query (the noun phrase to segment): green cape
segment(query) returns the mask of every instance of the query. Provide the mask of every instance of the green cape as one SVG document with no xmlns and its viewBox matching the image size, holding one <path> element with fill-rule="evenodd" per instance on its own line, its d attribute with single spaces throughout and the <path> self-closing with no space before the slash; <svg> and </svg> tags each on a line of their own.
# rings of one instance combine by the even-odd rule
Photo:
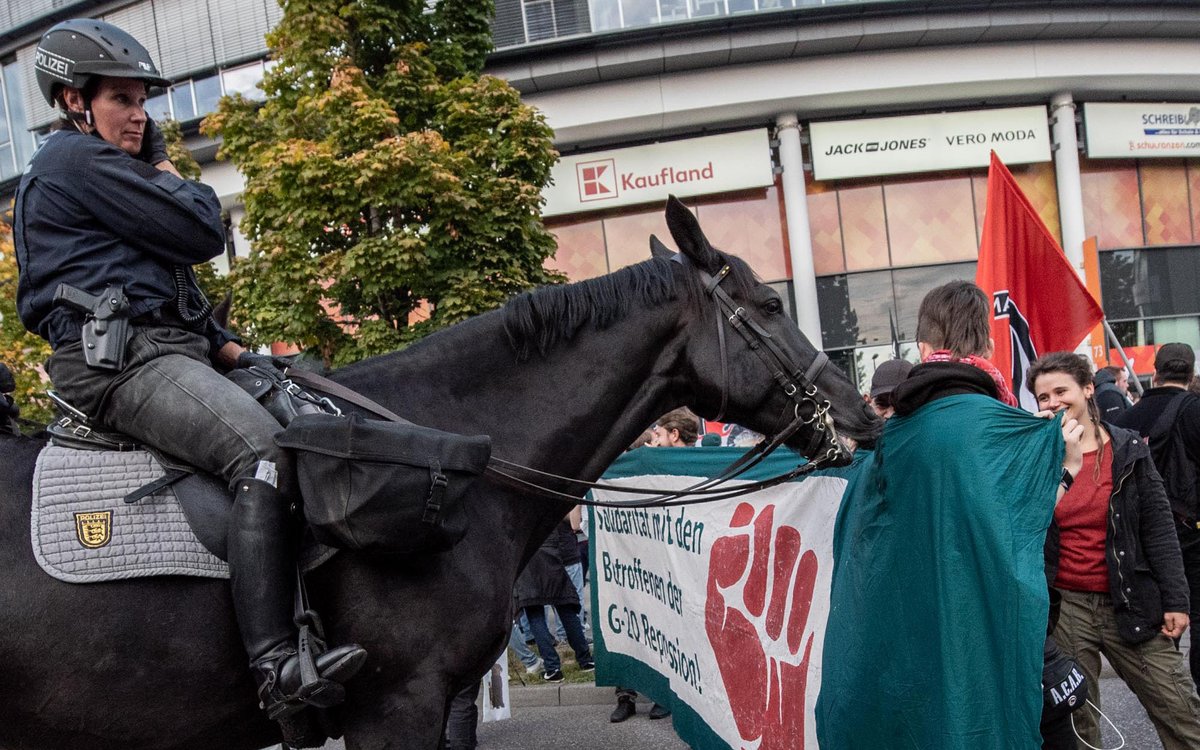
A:
<svg viewBox="0 0 1200 750">
<path fill-rule="evenodd" d="M 1064 449 L 1059 420 L 1044 420 L 981 395 L 958 395 L 932 401 L 910 416 L 890 419 L 871 460 L 864 461 L 848 485 L 835 527 L 833 583 L 816 720 L 821 750 L 920 750 L 1040 748 L 1041 679 L 1048 607 L 1042 548 L 1052 516 Z"/>
</svg>

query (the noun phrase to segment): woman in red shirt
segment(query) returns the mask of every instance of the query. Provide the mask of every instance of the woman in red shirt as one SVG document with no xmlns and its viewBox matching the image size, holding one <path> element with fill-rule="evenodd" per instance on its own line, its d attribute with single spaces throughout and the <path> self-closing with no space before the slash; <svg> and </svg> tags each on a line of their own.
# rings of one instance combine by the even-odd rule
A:
<svg viewBox="0 0 1200 750">
<path fill-rule="evenodd" d="M 1091 367 L 1086 357 L 1063 351 L 1038 359 L 1028 370 L 1027 383 L 1045 412 L 1066 412 L 1064 419 L 1075 418 L 1082 426 L 1083 467 L 1073 479 L 1064 476 L 1065 491 L 1057 506 L 1046 544 L 1047 575 L 1063 599 L 1054 637 L 1061 647 L 1075 658 L 1086 675 L 1093 703 L 1099 704 L 1099 677 L 1101 652 L 1140 700 L 1157 729 L 1165 750 L 1200 748 L 1200 701 L 1191 685 L 1188 669 L 1174 642 L 1188 626 L 1188 591 L 1173 521 L 1163 486 L 1143 439 L 1131 431 L 1102 422 L 1094 400 Z M 1074 713 L 1076 731 L 1091 746 L 1102 746 L 1095 713 L 1087 710 Z"/>
</svg>

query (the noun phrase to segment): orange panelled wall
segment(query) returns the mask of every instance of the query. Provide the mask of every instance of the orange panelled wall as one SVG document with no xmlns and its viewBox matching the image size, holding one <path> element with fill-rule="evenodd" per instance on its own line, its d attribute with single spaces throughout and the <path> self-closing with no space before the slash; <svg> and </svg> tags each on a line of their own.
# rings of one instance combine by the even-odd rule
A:
<svg viewBox="0 0 1200 750">
<path fill-rule="evenodd" d="M 741 257 L 753 268 L 764 281 L 780 281 L 788 278 L 787 249 L 784 231 L 784 216 L 779 190 L 774 186 L 764 189 L 710 199 L 700 198 L 696 213 L 705 235 L 713 246 Z M 661 238 L 670 244 L 669 236 Z"/>
<path fill-rule="evenodd" d="M 1143 245 L 1143 238 L 1137 167 L 1134 161 L 1111 161 L 1081 160 L 1081 179 L 1085 226 L 1087 234 L 1096 236 L 1099 250 L 1117 247 L 1135 247 Z"/>
<path fill-rule="evenodd" d="M 1056 241 L 1061 242 L 1061 230 L 1055 171 L 1051 162 L 1025 165 L 1009 165 L 1009 169 L 1018 185 L 1025 194 L 1033 207 Z M 985 171 L 971 175 L 974 209 L 976 220 L 976 250 L 980 239 L 986 212 L 987 176 Z"/>
<path fill-rule="evenodd" d="M 976 231 L 975 236 L 977 249 L 982 237 L 982 229 L 986 212 L 986 198 L 987 178 L 985 173 L 983 174 L 975 174 L 971 176 L 974 214 L 975 214 Z"/>
<path fill-rule="evenodd" d="M 1185 244 L 1193 241 L 1192 212 L 1188 197 L 1188 176 L 1183 160 L 1171 160 L 1157 159 L 1144 161 L 1139 164 L 1141 188 L 1143 230 L 1146 245 Z"/>
<path fill-rule="evenodd" d="M 1030 202 L 1056 241 L 1061 242 L 1061 230 L 1057 192 L 1056 175 L 1052 162 L 1023 165 L 1016 165 L 1009 167 L 1015 180 Z"/>
<path fill-rule="evenodd" d="M 1189 160 L 1186 166 L 1190 203 L 1190 213 L 1192 218 L 1193 234 L 1195 238 L 1200 239 L 1200 161 L 1194 160 Z"/>
<path fill-rule="evenodd" d="M 899 181 L 883 186 L 887 213 L 887 227 L 892 266 L 933 264 L 974 260 L 977 256 L 975 221 L 970 178 L 964 177 L 947 177 Z"/>
<path fill-rule="evenodd" d="M 826 183 L 812 183 L 809 187 L 807 202 L 812 240 L 815 275 L 827 275 L 845 272 L 846 267 L 843 249 L 840 215 L 837 191 L 828 187 Z"/>
<path fill-rule="evenodd" d="M 838 190 L 843 241 L 847 272 L 883 268 L 889 265 L 887 226 L 882 185 L 842 188 Z"/>
<path fill-rule="evenodd" d="M 556 253 L 545 265 L 566 274 L 571 281 L 578 281 L 608 273 L 602 222 L 598 220 L 588 220 L 576 223 L 553 225 L 547 221 L 547 228 L 555 237 L 558 248 Z"/>
<path fill-rule="evenodd" d="M 650 259 L 649 236 L 655 234 L 671 245 L 662 206 L 654 207 L 620 215 L 607 217 L 603 219 L 609 269 L 615 271 L 622 267 Z M 695 207 L 689 203 L 689 209 Z"/>
</svg>

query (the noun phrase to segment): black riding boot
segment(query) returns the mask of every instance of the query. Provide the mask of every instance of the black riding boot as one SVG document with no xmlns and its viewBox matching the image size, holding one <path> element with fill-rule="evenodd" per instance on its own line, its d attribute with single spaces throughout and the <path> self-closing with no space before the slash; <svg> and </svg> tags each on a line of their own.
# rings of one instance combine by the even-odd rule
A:
<svg viewBox="0 0 1200 750">
<path fill-rule="evenodd" d="M 228 546 L 233 602 L 239 627 L 257 685 L 261 706 L 271 719 L 281 719 L 310 706 L 325 708 L 340 704 L 344 698 L 343 682 L 353 676 L 365 661 L 366 652 L 355 643 L 315 654 L 315 670 L 306 670 L 297 649 L 297 632 L 293 621 L 295 564 L 287 537 L 288 511 L 275 486 L 257 479 L 238 480 Z"/>
</svg>

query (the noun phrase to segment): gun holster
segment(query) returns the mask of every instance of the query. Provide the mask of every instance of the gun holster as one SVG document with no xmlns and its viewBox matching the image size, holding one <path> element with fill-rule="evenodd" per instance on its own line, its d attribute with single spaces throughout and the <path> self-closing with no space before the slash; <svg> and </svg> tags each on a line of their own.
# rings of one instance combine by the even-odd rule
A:
<svg viewBox="0 0 1200 750">
<path fill-rule="evenodd" d="M 111 285 L 98 297 L 66 284 L 60 284 L 53 299 L 57 302 L 63 302 L 86 315 L 82 328 L 82 343 L 86 364 L 92 368 L 120 371 L 124 368 L 127 346 L 130 336 L 129 313 L 130 305 L 121 285 Z"/>
</svg>

